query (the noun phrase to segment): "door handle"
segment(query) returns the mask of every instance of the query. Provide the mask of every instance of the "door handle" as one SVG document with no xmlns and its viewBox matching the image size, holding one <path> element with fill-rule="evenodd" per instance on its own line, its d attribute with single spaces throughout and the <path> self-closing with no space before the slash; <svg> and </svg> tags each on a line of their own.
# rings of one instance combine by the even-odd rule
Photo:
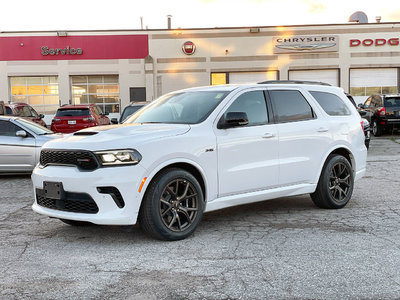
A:
<svg viewBox="0 0 400 300">
<path fill-rule="evenodd" d="M 266 133 L 261 137 L 264 138 L 271 138 L 275 137 L 275 134 L 271 133 Z"/>
<path fill-rule="evenodd" d="M 329 129 L 325 127 L 321 127 L 319 128 L 318 128 L 317 132 L 327 132 L 328 130 Z"/>
</svg>

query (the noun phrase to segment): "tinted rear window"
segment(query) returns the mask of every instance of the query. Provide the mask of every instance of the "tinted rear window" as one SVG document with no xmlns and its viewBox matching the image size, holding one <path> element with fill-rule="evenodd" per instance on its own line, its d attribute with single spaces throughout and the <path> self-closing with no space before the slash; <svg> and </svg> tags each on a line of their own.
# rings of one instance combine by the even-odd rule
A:
<svg viewBox="0 0 400 300">
<path fill-rule="evenodd" d="M 339 116 L 350 115 L 351 113 L 342 99 L 336 95 L 331 93 L 316 91 L 310 91 L 310 92 L 327 114 L 333 116 Z"/>
<path fill-rule="evenodd" d="M 384 99 L 384 106 L 387 107 L 400 107 L 400 97 L 388 97 Z"/>
<path fill-rule="evenodd" d="M 57 117 L 77 116 L 86 116 L 90 115 L 89 109 L 61 109 L 63 110 L 58 110 L 56 114 Z"/>
</svg>

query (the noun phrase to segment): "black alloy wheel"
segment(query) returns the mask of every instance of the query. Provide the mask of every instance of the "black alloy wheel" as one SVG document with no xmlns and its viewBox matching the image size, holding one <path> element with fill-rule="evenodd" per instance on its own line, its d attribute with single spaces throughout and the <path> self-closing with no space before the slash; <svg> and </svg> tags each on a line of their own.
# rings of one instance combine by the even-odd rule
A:
<svg viewBox="0 0 400 300">
<path fill-rule="evenodd" d="M 335 209 L 344 207 L 348 202 L 352 195 L 354 184 L 354 178 L 353 169 L 349 161 L 344 156 L 336 154 L 331 154 L 328 158 L 321 173 L 319 181 L 315 192 L 310 195 L 313 201 L 318 207 L 325 208 L 333 208 Z"/>
<path fill-rule="evenodd" d="M 333 198 L 339 203 L 343 201 L 346 197 L 350 190 L 351 186 L 351 173 L 350 175 L 351 170 L 348 169 L 346 164 L 342 162 L 338 162 L 332 166 L 331 171 L 329 177 L 329 189 Z"/>
<path fill-rule="evenodd" d="M 205 204 L 202 189 L 196 178 L 190 173 L 184 170 L 176 168 L 170 168 L 163 171 L 156 175 L 149 185 L 144 196 L 139 214 L 139 222 L 143 230 L 152 236 L 158 239 L 169 240 L 180 240 L 186 238 L 194 232 L 202 216 Z"/>
<path fill-rule="evenodd" d="M 198 204 L 198 195 L 195 188 L 192 183 L 185 179 L 178 178 L 172 181 L 165 187 L 161 195 L 159 205 L 159 213 L 164 225 L 169 229 L 175 232 L 182 232 L 190 226 L 196 218 L 197 213 L 199 209 Z"/>
</svg>

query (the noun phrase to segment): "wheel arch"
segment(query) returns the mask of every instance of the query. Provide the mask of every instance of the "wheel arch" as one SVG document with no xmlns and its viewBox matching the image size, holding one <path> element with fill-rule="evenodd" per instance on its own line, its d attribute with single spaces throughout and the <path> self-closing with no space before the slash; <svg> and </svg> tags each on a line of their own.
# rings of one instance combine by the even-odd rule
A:
<svg viewBox="0 0 400 300">
<path fill-rule="evenodd" d="M 335 154 L 340 155 L 346 158 L 349 162 L 353 170 L 354 176 L 356 172 L 356 164 L 354 156 L 350 150 L 350 149 L 344 146 L 339 146 L 336 148 L 331 150 L 325 157 L 321 166 L 320 167 L 318 175 L 318 178 L 316 178 L 316 182 L 318 182 L 324 168 L 327 162 L 330 155 Z"/>
<path fill-rule="evenodd" d="M 148 180 L 144 186 L 144 190 L 141 198 L 141 202 L 143 202 L 143 198 L 147 191 L 150 184 L 160 172 L 170 168 L 179 168 L 188 172 L 196 178 L 200 185 L 203 193 L 204 202 L 207 203 L 207 183 L 205 178 L 204 171 L 198 166 L 195 163 L 187 161 L 172 161 L 161 166 L 160 166 L 148 176 Z"/>
</svg>

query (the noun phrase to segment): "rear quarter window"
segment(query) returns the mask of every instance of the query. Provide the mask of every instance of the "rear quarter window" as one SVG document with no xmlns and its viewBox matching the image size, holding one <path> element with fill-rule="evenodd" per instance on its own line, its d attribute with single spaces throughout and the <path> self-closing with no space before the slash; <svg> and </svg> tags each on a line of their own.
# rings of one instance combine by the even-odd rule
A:
<svg viewBox="0 0 400 300">
<path fill-rule="evenodd" d="M 77 116 L 86 116 L 90 115 L 89 109 L 65 109 L 61 110 L 57 110 L 56 116 L 59 117 Z"/>
<path fill-rule="evenodd" d="M 351 112 L 342 99 L 336 95 L 332 93 L 316 91 L 310 91 L 311 94 L 320 105 L 327 114 L 331 116 L 342 116 L 351 115 Z"/>
</svg>

